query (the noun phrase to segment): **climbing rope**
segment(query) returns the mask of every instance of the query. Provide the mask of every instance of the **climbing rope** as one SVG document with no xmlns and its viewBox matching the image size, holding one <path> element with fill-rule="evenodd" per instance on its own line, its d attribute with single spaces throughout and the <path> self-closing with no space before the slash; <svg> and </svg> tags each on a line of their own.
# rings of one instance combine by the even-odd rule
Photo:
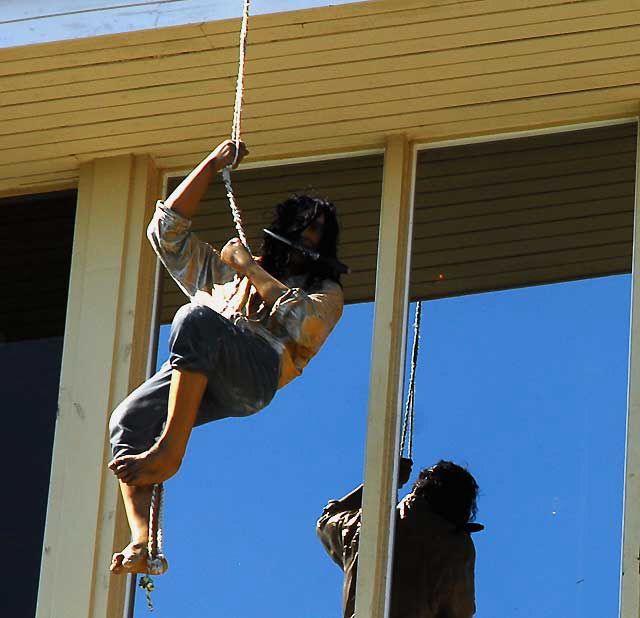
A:
<svg viewBox="0 0 640 618">
<path fill-rule="evenodd" d="M 162 482 L 153 486 L 150 512 L 148 550 L 148 569 L 151 574 L 161 574 L 164 570 L 163 535 L 163 518 L 164 496 L 164 486 Z"/>
<path fill-rule="evenodd" d="M 404 456 L 405 444 L 407 447 L 407 458 L 412 459 L 414 421 L 415 385 L 415 378 L 419 348 L 421 318 L 422 302 L 418 301 L 416 308 L 414 326 L 414 337 L 412 349 L 410 377 L 404 416 L 400 449 L 400 456 Z"/>
<path fill-rule="evenodd" d="M 244 84 L 244 70 L 248 28 L 249 8 L 250 0 L 244 0 L 241 30 L 240 29 L 239 61 L 231 136 L 235 146 L 235 153 L 233 163 L 222 170 L 222 175 L 234 223 L 240 239 L 244 246 L 250 251 L 243 225 L 240 211 L 236 201 L 231 181 L 231 170 L 237 162 L 239 151 Z M 139 585 L 145 592 L 149 610 L 154 611 L 150 593 L 156 588 L 150 575 L 160 575 L 164 573 L 166 561 L 162 549 L 163 536 L 162 531 L 162 523 L 164 500 L 164 487 L 161 483 L 153 485 L 152 498 L 150 507 L 147 574 L 140 578 Z"/>
<path fill-rule="evenodd" d="M 236 201 L 235 196 L 231 182 L 231 170 L 237 161 L 239 150 L 244 84 L 244 70 L 248 28 L 249 6 L 251 0 L 244 0 L 244 5 L 241 29 L 240 34 L 240 44 L 239 61 L 231 136 L 231 138 L 235 145 L 235 154 L 233 163 L 222 170 L 222 175 L 234 223 L 240 239 L 243 245 L 250 251 L 247 239 L 244 231 L 241 213 Z"/>
<path fill-rule="evenodd" d="M 148 607 L 152 612 L 154 608 L 151 597 L 151 593 L 155 588 L 154 583 L 150 575 L 161 575 L 165 572 L 166 566 L 166 561 L 163 550 L 163 519 L 164 497 L 164 487 L 163 483 L 153 485 L 150 508 L 149 527 L 149 533 L 147 549 L 147 569 L 148 573 L 142 576 L 140 580 L 139 585 L 145 592 Z"/>
</svg>

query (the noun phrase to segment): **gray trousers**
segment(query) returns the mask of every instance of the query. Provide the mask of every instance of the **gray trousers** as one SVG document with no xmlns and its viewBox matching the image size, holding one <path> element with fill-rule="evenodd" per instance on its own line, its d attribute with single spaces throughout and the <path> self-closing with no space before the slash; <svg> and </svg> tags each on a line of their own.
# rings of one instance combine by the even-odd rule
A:
<svg viewBox="0 0 640 618">
<path fill-rule="evenodd" d="M 272 399 L 277 389 L 280 370 L 280 356 L 265 340 L 251 332 L 243 330 L 207 306 L 188 304 L 178 310 L 172 323 L 169 345 L 170 356 L 157 373 L 132 392 L 113 412 L 110 419 L 110 439 L 113 457 L 141 453 L 153 445 L 161 433 L 167 417 L 168 399 L 172 368 L 198 372 L 207 376 L 208 382 L 194 425 L 228 417 L 248 416 L 265 407 Z"/>
</svg>

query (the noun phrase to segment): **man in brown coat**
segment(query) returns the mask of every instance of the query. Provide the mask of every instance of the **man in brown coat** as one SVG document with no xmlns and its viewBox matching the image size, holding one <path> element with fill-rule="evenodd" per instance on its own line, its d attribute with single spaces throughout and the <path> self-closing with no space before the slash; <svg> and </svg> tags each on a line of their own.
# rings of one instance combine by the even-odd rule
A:
<svg viewBox="0 0 640 618">
<path fill-rule="evenodd" d="M 471 523 L 476 514 L 477 482 L 467 470 L 451 462 L 441 461 L 430 468 L 422 470 L 410 493 L 398 504 L 395 532 L 394 557 L 390 618 L 470 618 L 475 612 L 474 570 L 475 550 L 470 534 L 484 528 L 479 524 Z M 317 533 L 327 552 L 345 573 L 343 592 L 343 618 L 355 617 L 355 596 L 362 495 L 362 485 L 341 499 L 329 501 L 317 523 Z M 399 486 L 404 485 L 410 477 L 411 460 L 403 459 L 400 466 Z"/>
</svg>

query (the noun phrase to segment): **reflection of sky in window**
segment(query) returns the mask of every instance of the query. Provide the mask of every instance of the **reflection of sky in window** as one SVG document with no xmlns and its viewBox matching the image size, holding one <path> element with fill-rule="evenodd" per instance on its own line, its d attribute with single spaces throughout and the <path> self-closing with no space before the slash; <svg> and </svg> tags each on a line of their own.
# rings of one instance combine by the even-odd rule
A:
<svg viewBox="0 0 640 618">
<path fill-rule="evenodd" d="M 477 549 L 477 617 L 600 618 L 617 614 L 620 556 L 630 281 L 629 275 L 428 302 L 424 305 L 423 333 L 417 380 L 414 478 L 419 468 L 445 457 L 469 466 L 481 487 L 478 518 L 488 529 L 474 536 Z M 325 556 L 314 534 L 315 519 L 328 499 L 343 495 L 362 479 L 373 304 L 350 306 L 327 344 L 301 377 L 282 391 L 267 409 L 248 419 L 226 420 L 195 429 L 181 473 L 167 484 L 166 547 L 171 566 L 169 573 L 156 581 L 154 616 L 252 618 L 256 616 L 286 618 L 339 616 L 342 579 L 339 569 Z M 137 594 L 136 616 L 148 615 L 143 594 Z M 162 327 L 159 358 L 165 359 L 168 327 Z"/>
</svg>

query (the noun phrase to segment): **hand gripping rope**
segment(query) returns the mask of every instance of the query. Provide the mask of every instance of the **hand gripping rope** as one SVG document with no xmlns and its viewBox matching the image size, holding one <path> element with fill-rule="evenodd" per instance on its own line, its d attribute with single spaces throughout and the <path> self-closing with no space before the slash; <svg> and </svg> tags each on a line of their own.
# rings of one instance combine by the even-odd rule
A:
<svg viewBox="0 0 640 618">
<path fill-rule="evenodd" d="M 405 410 L 403 424 L 400 451 L 401 458 L 405 449 L 405 442 L 407 445 L 407 458 L 412 459 L 414 421 L 415 385 L 415 378 L 419 348 L 422 302 L 417 301 L 416 308 L 414 326 L 414 337 L 412 351 L 410 377 Z M 408 443 L 406 441 L 408 435 Z"/>
<path fill-rule="evenodd" d="M 243 100 L 243 88 L 245 57 L 248 27 L 249 7 L 250 0 L 244 0 L 244 6 L 240 36 L 240 45 L 238 73 L 236 86 L 236 90 L 231 137 L 235 145 L 235 155 L 233 163 L 222 170 L 222 175 L 231 211 L 238 235 L 243 245 L 250 251 L 246 236 L 243 227 L 240 210 L 237 205 L 233 189 L 231 183 L 231 171 L 237 160 L 239 152 L 240 135 L 241 127 L 241 116 Z"/>
<path fill-rule="evenodd" d="M 240 37 L 239 62 L 231 137 L 235 145 L 235 155 L 233 163 L 222 170 L 222 175 L 233 218 L 238 235 L 244 246 L 250 251 L 243 225 L 240 211 L 237 205 L 231 182 L 231 170 L 237 161 L 239 150 L 243 96 L 244 69 L 248 27 L 249 8 L 250 0 L 244 0 L 244 4 Z M 151 575 L 160 575 L 164 573 L 166 562 L 162 548 L 163 535 L 162 530 L 162 524 L 164 500 L 164 487 L 161 483 L 153 486 L 149 520 L 149 530 L 147 574 L 140 578 L 139 585 L 145 592 L 149 609 L 153 611 L 151 593 L 155 588 Z"/>
</svg>

